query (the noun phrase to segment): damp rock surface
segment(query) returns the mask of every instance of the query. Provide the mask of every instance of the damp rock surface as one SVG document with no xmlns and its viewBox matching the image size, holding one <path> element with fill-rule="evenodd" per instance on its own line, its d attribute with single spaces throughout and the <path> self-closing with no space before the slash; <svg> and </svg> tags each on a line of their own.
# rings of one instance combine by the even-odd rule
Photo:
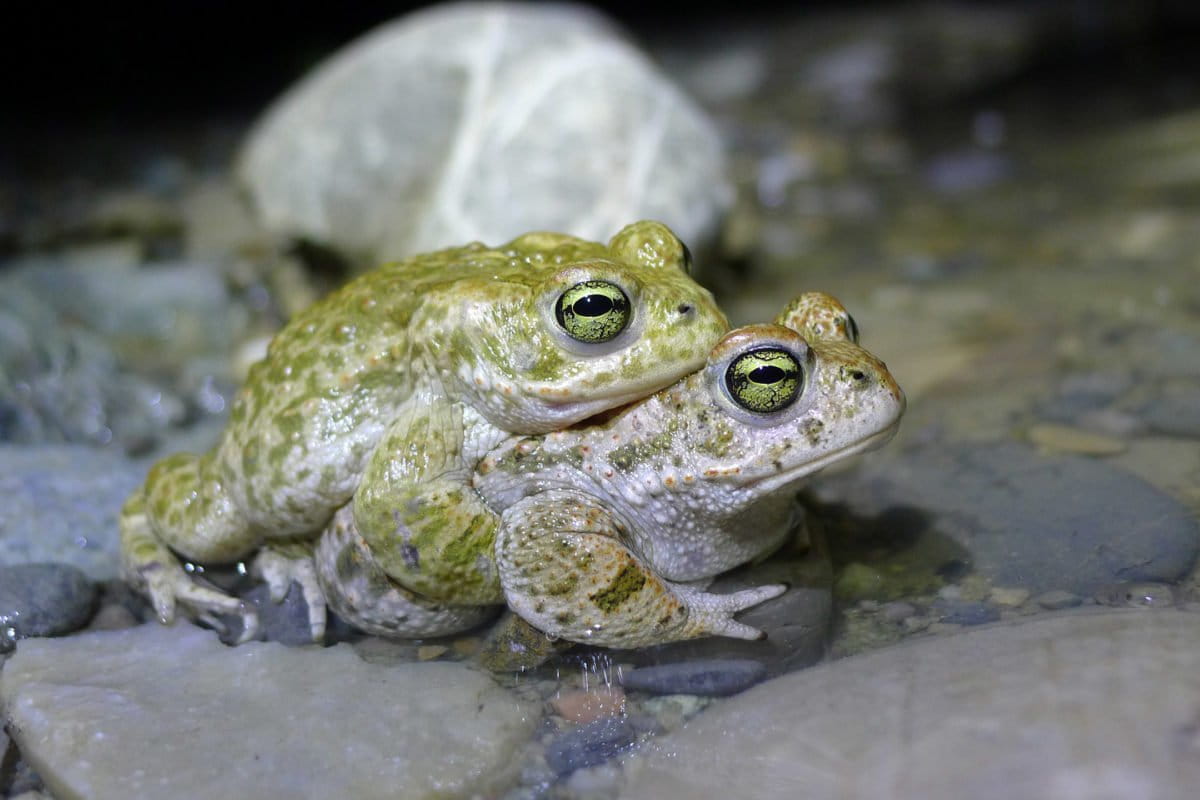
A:
<svg viewBox="0 0 1200 800">
<path fill-rule="evenodd" d="M 0 444 L 0 553 L 0 564 L 58 562 L 80 567 L 92 580 L 109 580 L 119 573 L 119 555 L 117 521 L 122 504 L 144 477 L 148 465 L 124 458 L 122 453 L 76 445 L 45 445 L 34 447 Z"/>
<path fill-rule="evenodd" d="M 330 648 L 290 648 L 274 643 L 250 643 L 232 649 L 220 644 L 215 634 L 185 624 L 170 628 L 151 624 L 127 630 L 90 633 L 66 639 L 23 640 L 0 674 L 0 700 L 19 748 L 58 800 L 90 798 L 268 797 L 287 796 L 379 798 L 406 797 L 462 797 L 491 788 L 538 721 L 538 711 L 497 686 L 489 676 L 455 664 L 433 663 L 386 667 L 364 663 L 345 644 Z"/>
<path fill-rule="evenodd" d="M 820 485 L 821 496 L 841 503 L 863 518 L 906 509 L 904 534 L 920 539 L 945 541 L 958 549 L 964 564 L 995 585 L 1026 589 L 1033 594 L 1061 590 L 1088 597 L 1101 587 L 1119 581 L 1177 581 L 1191 568 L 1200 549 L 1200 523 L 1185 505 L 1124 469 L 1082 456 L 1044 454 L 1018 443 L 948 445 L 893 453 L 873 461 L 849 479 Z"/>
<path fill-rule="evenodd" d="M 654 742 L 632 763 L 621 799 L 661 798 L 794 797 L 799 786 L 807 798 L 867 797 L 884 798 L 1082 800 L 1104 797 L 1134 797 L 1167 800 L 1191 796 L 1200 778 L 1200 761 L 1196 757 L 1196 708 L 1200 706 L 1200 614 L 1169 609 L 1074 613 L 982 628 L 887 648 L 778 678 L 709 709 L 678 731 Z"/>
</svg>

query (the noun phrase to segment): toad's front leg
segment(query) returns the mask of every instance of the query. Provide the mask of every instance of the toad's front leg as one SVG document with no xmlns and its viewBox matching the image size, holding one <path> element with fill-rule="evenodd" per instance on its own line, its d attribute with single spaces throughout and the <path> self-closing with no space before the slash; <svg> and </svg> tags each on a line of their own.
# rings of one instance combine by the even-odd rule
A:
<svg viewBox="0 0 1200 800">
<path fill-rule="evenodd" d="M 735 613 L 782 594 L 786 586 L 768 585 L 720 596 L 662 578 L 626 544 L 626 529 L 597 499 L 579 491 L 556 489 L 530 495 L 504 511 L 496 543 L 496 559 L 508 606 L 536 628 L 569 640 L 611 647 L 630 648 L 713 635 L 747 639 L 763 638 L 763 632 L 732 619 Z"/>
<path fill-rule="evenodd" d="M 420 390 L 404 404 L 371 455 L 352 504 L 353 522 L 379 568 L 402 587 L 432 602 L 447 605 L 494 605 L 504 602 L 494 565 L 493 547 L 498 518 L 470 483 L 475 463 L 506 434 L 487 424 L 476 411 L 428 390 Z"/>
</svg>

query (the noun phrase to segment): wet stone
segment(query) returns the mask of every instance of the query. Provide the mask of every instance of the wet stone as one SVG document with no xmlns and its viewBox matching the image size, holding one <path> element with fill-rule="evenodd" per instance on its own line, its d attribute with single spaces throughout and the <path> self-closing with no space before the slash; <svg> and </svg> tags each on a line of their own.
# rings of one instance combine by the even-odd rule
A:
<svg viewBox="0 0 1200 800">
<path fill-rule="evenodd" d="M 212 632 L 181 623 L 173 627 L 149 624 L 126 630 L 89 633 L 64 638 L 23 640 L 0 674 L 0 698 L 23 756 L 33 765 L 56 798 L 94 798 L 275 797 L 282 796 L 378 798 L 411 797 L 490 796 L 511 780 L 508 771 L 541 716 L 537 706 L 519 700 L 480 671 L 444 662 L 382 666 L 365 663 L 349 647 L 291 648 L 270 642 L 224 647 Z"/>
<path fill-rule="evenodd" d="M 1200 616 L 1171 610 L 1107 610 L 1036 616 L 944 636 L 923 638 L 789 674 L 716 705 L 681 728 L 651 742 L 627 764 L 622 800 L 796 796 L 1000 800 L 1018 797 L 1051 800 L 1093 800 L 1100 797 L 1193 798 L 1200 773 L 1195 753 L 1196 708 L 1200 702 Z"/>
<path fill-rule="evenodd" d="M 18 639 L 30 636 L 50 636 L 68 633 L 85 625 L 93 612 L 97 595 L 97 588 L 80 569 L 65 564 L 46 563 L 0 566 L 0 630 L 11 630 L 13 637 Z"/>
<path fill-rule="evenodd" d="M 766 675 L 766 667 L 762 662 L 746 659 L 727 659 L 669 664 L 640 668 L 625 672 L 621 675 L 621 683 L 627 689 L 640 690 L 660 694 L 688 694 L 706 696 L 725 696 L 738 693 L 761 681 Z"/>
<path fill-rule="evenodd" d="M 824 479 L 816 488 L 821 500 L 837 502 L 864 520 L 886 516 L 904 528 L 890 527 L 890 540 L 902 542 L 908 553 L 960 550 L 963 564 L 992 585 L 1025 589 L 1034 594 L 1060 589 L 1085 597 L 1113 581 L 1175 582 L 1188 572 L 1200 549 L 1200 525 L 1192 511 L 1168 494 L 1119 467 L 1096 459 L 1071 455 L 1047 455 L 1020 443 L 944 445 L 881 455 L 850 475 Z"/>
<path fill-rule="evenodd" d="M 1057 610 L 1079 606 L 1083 599 L 1073 593 L 1062 590 L 1053 590 L 1039 595 L 1033 600 L 1042 608 L 1048 610 Z"/>
<path fill-rule="evenodd" d="M 601 719 L 580 726 L 560 735 L 547 746 L 545 757 L 548 764 L 560 775 L 566 775 L 578 769 L 599 765 L 631 747 L 637 739 L 638 730 L 627 717 Z"/>
<path fill-rule="evenodd" d="M 933 611 L 937 616 L 939 622 L 951 624 L 966 625 L 978 625 L 996 621 L 1000 619 L 1000 611 L 994 606 L 980 602 L 938 599 L 933 605 Z"/>
</svg>

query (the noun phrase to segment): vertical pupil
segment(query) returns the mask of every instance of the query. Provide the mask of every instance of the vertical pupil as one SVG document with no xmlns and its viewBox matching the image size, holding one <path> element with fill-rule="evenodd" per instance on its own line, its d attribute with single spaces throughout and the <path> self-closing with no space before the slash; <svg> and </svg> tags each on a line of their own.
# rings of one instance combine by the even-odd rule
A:
<svg viewBox="0 0 1200 800">
<path fill-rule="evenodd" d="M 777 366 L 763 365 L 752 370 L 748 376 L 751 381 L 758 384 L 770 384 L 777 383 L 785 378 L 785 372 Z"/>
<path fill-rule="evenodd" d="M 611 298 L 600 294 L 591 294 L 583 297 L 573 303 L 572 308 L 577 315 L 589 317 L 603 316 L 613 310 L 614 304 Z"/>
</svg>

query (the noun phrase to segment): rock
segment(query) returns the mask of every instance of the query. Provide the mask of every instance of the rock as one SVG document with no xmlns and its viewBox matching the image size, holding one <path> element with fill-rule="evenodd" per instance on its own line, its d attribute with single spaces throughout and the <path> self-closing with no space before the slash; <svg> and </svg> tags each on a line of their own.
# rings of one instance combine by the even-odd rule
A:
<svg viewBox="0 0 1200 800">
<path fill-rule="evenodd" d="M 567 691 L 552 699 L 550 703 L 556 713 L 568 720 L 578 723 L 588 723 L 601 718 L 618 716 L 624 713 L 626 701 L 625 694 L 621 687 L 601 685 L 591 689 Z"/>
<path fill-rule="evenodd" d="M 1000 613 L 996 607 L 981 602 L 939 599 L 933 603 L 932 610 L 939 622 L 960 625 L 977 625 L 1000 620 Z"/>
<path fill-rule="evenodd" d="M 1179 599 L 1179 592 L 1170 584 L 1151 582 L 1121 582 L 1098 588 L 1094 595 L 1096 602 L 1102 605 L 1118 607 L 1130 607 L 1161 608 L 1175 605 Z"/>
<path fill-rule="evenodd" d="M 1168 385 L 1142 408 L 1142 416 L 1154 431 L 1170 435 L 1196 438 L 1200 438 L 1200 386 L 1195 383 L 1177 383 Z"/>
<path fill-rule="evenodd" d="M 1020 443 L 979 444 L 935 446 L 888 453 L 871 461 L 851 475 L 826 478 L 816 488 L 822 500 L 835 500 L 854 514 L 858 524 L 846 526 L 833 541 L 857 535 L 867 536 L 866 547 L 883 534 L 901 550 L 895 556 L 897 569 L 911 553 L 951 559 L 937 568 L 940 575 L 956 572 L 954 550 L 962 552 L 956 559 L 993 585 L 1042 592 L 1062 589 L 1085 597 L 1113 581 L 1178 581 L 1192 565 L 1200 548 L 1200 526 L 1194 514 L 1170 496 L 1121 469 L 1101 461 L 1075 456 L 1043 455 Z M 891 563 L 870 565 L 887 574 Z M 853 541 L 839 544 L 853 550 Z"/>
<path fill-rule="evenodd" d="M 1061 590 L 1053 590 L 1039 595 L 1034 599 L 1037 604 L 1044 609 L 1049 610 L 1058 610 L 1075 607 L 1081 604 L 1082 600 L 1079 596 L 1072 593 Z"/>
<path fill-rule="evenodd" d="M 1042 423 L 1029 427 L 1028 438 L 1032 443 L 1049 451 L 1099 456 L 1119 454 L 1127 449 L 1127 443 L 1112 437 L 1061 424 Z"/>
<path fill-rule="evenodd" d="M 581 768 L 594 766 L 604 763 L 619 753 L 632 747 L 638 736 L 638 730 L 627 717 L 608 717 L 582 725 L 558 736 L 547 746 L 545 757 L 548 764 L 560 775 L 565 775 Z"/>
<path fill-rule="evenodd" d="M 225 354 L 246 324 L 245 313 L 231 301 L 219 270 L 202 264 L 161 264 L 152 268 L 90 252 L 78 256 L 80 264 L 67 259 L 31 258 L 11 266 L 0 277 L 0 440 L 27 443 L 68 441 L 104 445 L 115 441 L 131 452 L 143 452 L 171 427 L 183 423 L 189 412 L 188 398 L 180 395 L 180 365 L 200 355 Z"/>
<path fill-rule="evenodd" d="M 85 625 L 93 613 L 97 596 L 97 587 L 82 571 L 72 565 L 49 563 L 35 563 L 0 566 L 0 630 L 11 631 L 11 636 L 16 639 L 33 636 L 53 636 L 71 632 Z"/>
<path fill-rule="evenodd" d="M 1099 797 L 1179 798 L 1191 796 L 1200 778 L 1200 760 L 1196 759 L 1196 708 L 1200 706 L 1200 615 L 1170 611 L 1078 613 L 1041 617 L 907 643 L 781 677 L 713 707 L 677 731 L 653 742 L 630 762 L 622 798 L 792 798 L 800 785 L 806 798 L 863 797 L 918 797 L 930 800 L 1025 798 L 1032 800 L 1088 800 Z"/>
<path fill-rule="evenodd" d="M 677 663 L 639 668 L 623 672 L 621 676 L 621 683 L 625 688 L 646 691 L 658 694 L 688 694 L 704 696 L 727 696 L 743 691 L 763 679 L 768 671 L 763 663 L 747 659 L 729 659 Z"/>
<path fill-rule="evenodd" d="M 124 631 L 90 633 L 65 639 L 25 639 L 0 674 L 0 698 L 22 752 L 59 800 L 101 797 L 274 797 L 284 792 L 316 797 L 392 798 L 401 786 L 406 797 L 462 796 L 486 792 L 504 773 L 538 721 L 537 709 L 516 699 L 485 675 L 459 665 L 440 662 L 383 667 L 364 663 L 345 644 L 323 649 L 288 648 L 275 643 L 248 643 L 232 649 L 221 645 L 214 633 L 189 626 L 146 625 Z"/>
<path fill-rule="evenodd" d="M 427 9 L 380 26 L 323 63 L 277 101 L 249 134 L 236 171 L 264 225 L 273 231 L 322 243 L 355 260 L 370 263 L 475 240 L 498 244 L 529 230 L 556 230 L 604 241 L 636 218 L 660 219 L 693 245 L 715 233 L 718 217 L 728 197 L 720 139 L 701 111 L 597 13 L 582 6 L 462 3 Z"/>
<path fill-rule="evenodd" d="M 122 503 L 144 478 L 146 465 L 126 459 L 118 453 L 77 445 L 47 445 L 29 447 L 0 444 L 0 553 L 0 564 L 47 562 L 71 564 L 83 570 L 92 580 L 101 581 L 116 577 L 119 571 L 117 517 Z"/>
</svg>

